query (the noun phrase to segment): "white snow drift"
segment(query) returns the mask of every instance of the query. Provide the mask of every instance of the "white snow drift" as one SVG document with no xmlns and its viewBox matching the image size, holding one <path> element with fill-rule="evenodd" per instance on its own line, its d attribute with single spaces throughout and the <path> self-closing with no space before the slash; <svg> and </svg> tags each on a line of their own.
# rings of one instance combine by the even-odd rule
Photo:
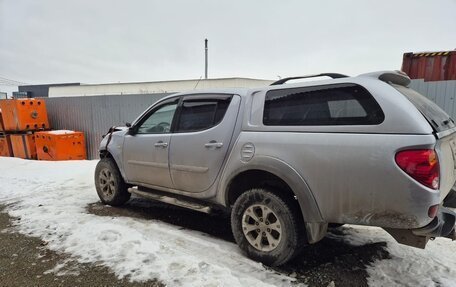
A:
<svg viewBox="0 0 456 287">
<path fill-rule="evenodd" d="M 80 262 L 90 262 L 107 266 L 120 277 L 126 277 L 136 281 L 144 281 L 156 278 L 171 286 L 288 286 L 294 284 L 293 279 L 265 268 L 260 264 L 245 258 L 234 244 L 207 236 L 195 231 L 181 230 L 175 226 L 154 220 L 146 220 L 123 217 L 102 217 L 86 213 L 86 205 L 99 201 L 93 183 L 93 174 L 97 161 L 49 162 L 29 161 L 11 158 L 0 158 L 0 204 L 9 204 L 6 211 L 12 216 L 21 218 L 16 224 L 16 229 L 21 233 L 39 237 L 46 241 L 50 249 L 67 253 Z M 414 286 L 456 286 L 456 243 L 446 239 L 438 239 L 429 243 L 426 251 L 397 244 L 392 238 L 379 228 L 359 227 L 349 227 L 349 234 L 339 239 L 349 241 L 353 244 L 363 244 L 370 242 L 386 241 L 392 259 L 375 262 L 368 270 L 370 284 L 377 286 L 409 285 Z"/>
</svg>

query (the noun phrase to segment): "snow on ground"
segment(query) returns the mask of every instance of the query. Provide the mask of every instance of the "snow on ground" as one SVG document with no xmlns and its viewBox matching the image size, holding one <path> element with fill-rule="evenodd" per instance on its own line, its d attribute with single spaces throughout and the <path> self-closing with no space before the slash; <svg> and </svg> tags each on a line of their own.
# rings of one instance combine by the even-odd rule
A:
<svg viewBox="0 0 456 287">
<path fill-rule="evenodd" d="M 17 228 L 21 233 L 42 238 L 50 249 L 70 254 L 80 262 L 91 262 L 109 267 L 120 277 L 126 276 L 135 281 L 144 281 L 155 278 L 171 286 L 289 286 L 294 279 L 266 269 L 261 265 L 242 256 L 236 245 L 225 241 L 209 237 L 195 231 L 181 230 L 175 226 L 158 221 L 137 219 L 122 217 L 118 218 L 102 217 L 86 213 L 86 205 L 98 201 L 93 181 L 93 177 L 96 161 L 47 162 L 39 161 L 29 161 L 12 158 L 0 158 L 0 204 L 11 204 L 7 209 L 9 215 L 22 218 L 17 224 Z"/>
<path fill-rule="evenodd" d="M 387 242 L 387 249 L 392 259 L 377 261 L 367 269 L 369 276 L 368 281 L 370 286 L 423 286 L 456 287 L 456 241 L 444 238 L 438 238 L 433 241 L 428 242 L 425 250 L 398 244 L 383 230 L 379 228 L 356 226 L 350 226 L 349 234 L 344 236 L 344 240 L 349 242 L 354 245 L 362 245 L 367 243 L 384 241 Z"/>
<path fill-rule="evenodd" d="M 193 231 L 181 230 L 175 226 L 158 221 L 123 217 L 102 217 L 86 213 L 86 205 L 99 201 L 93 183 L 93 173 L 97 161 L 46 162 L 29 161 L 12 158 L 0 158 L 0 204 L 10 204 L 7 210 L 10 215 L 22 218 L 16 224 L 17 230 L 24 234 L 40 237 L 47 242 L 50 249 L 67 253 L 80 262 L 90 262 L 107 266 L 120 277 L 128 276 L 131 280 L 142 281 L 156 278 L 171 286 L 289 286 L 293 279 L 264 268 L 262 265 L 245 258 L 234 244 Z M 348 233 L 343 236 L 329 235 L 356 245 L 382 241 L 387 242 L 391 259 L 374 262 L 368 269 L 369 284 L 375 286 L 456 286 L 456 243 L 446 239 L 439 239 L 429 242 L 426 251 L 397 244 L 386 232 L 379 228 L 350 226 L 344 229 Z M 60 270 L 62 266 L 55 266 Z"/>
</svg>

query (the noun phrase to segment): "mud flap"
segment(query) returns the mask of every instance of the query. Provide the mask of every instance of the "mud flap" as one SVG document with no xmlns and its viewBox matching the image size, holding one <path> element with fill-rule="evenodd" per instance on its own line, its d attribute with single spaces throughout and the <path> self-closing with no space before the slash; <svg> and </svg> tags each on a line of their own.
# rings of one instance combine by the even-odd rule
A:
<svg viewBox="0 0 456 287">
<path fill-rule="evenodd" d="M 453 241 L 456 240 L 456 229 L 451 230 L 453 231 L 446 237 L 452 239 Z"/>
<path fill-rule="evenodd" d="M 456 208 L 456 191 L 454 186 L 453 188 L 450 192 L 446 197 L 444 200 L 443 205 L 443 206 L 451 208 Z"/>
<path fill-rule="evenodd" d="M 430 238 L 443 237 L 449 238 L 456 241 L 456 233 L 455 229 L 456 219 L 456 213 L 449 209 L 444 207 L 440 207 L 438 215 L 427 225 L 421 228 L 409 230 L 410 229 L 394 229 L 384 228 L 397 242 L 403 244 L 415 247 L 424 249 L 427 243 Z"/>
<path fill-rule="evenodd" d="M 420 236 L 416 235 L 411 231 L 413 230 L 403 229 L 398 229 L 384 228 L 384 230 L 388 232 L 398 243 L 418 248 L 424 249 L 426 245 L 430 238 L 430 236 Z"/>
<path fill-rule="evenodd" d="M 326 235 L 327 231 L 328 224 L 326 223 L 305 223 L 306 232 L 307 236 L 308 243 L 311 244 L 315 243 L 319 241 Z"/>
</svg>

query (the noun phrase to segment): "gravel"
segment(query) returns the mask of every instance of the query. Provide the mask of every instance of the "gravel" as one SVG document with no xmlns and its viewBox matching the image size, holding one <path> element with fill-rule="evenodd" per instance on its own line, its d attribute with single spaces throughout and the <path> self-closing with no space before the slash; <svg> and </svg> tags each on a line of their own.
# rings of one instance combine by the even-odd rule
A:
<svg viewBox="0 0 456 287">
<path fill-rule="evenodd" d="M 60 286 L 70 286 L 74 287 L 83 286 L 124 286 L 128 287 L 145 286 L 149 286 L 156 287 L 164 285 L 154 280 L 149 282 L 137 283 L 130 282 L 126 279 L 119 280 L 115 275 L 106 268 L 92 264 L 78 264 L 70 259 L 64 254 L 59 254 L 46 248 L 46 243 L 37 238 L 23 235 L 13 232 L 12 224 L 13 220 L 20 220 L 20 218 L 11 218 L 5 213 L 1 212 L 4 207 L 0 207 L 0 286 L 4 287 L 21 286 L 45 286 L 49 287 Z M 64 265 L 61 269 L 58 268 Z"/>
</svg>

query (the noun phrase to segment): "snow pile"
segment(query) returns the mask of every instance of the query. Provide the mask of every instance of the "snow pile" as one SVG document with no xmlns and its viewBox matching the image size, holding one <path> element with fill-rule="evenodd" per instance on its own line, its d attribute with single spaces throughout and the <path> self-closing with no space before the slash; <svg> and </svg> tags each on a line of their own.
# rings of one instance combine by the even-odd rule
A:
<svg viewBox="0 0 456 287">
<path fill-rule="evenodd" d="M 262 265 L 244 257 L 235 244 L 206 236 L 196 231 L 180 230 L 175 226 L 158 221 L 120 217 L 112 218 L 87 214 L 86 205 L 98 201 L 93 181 L 93 177 L 96 161 L 49 162 L 37 161 L 29 161 L 12 158 L 0 158 L 0 204 L 14 203 L 7 208 L 9 215 L 22 218 L 16 225 L 21 233 L 39 237 L 48 242 L 50 249 L 70 254 L 80 262 L 90 262 L 110 267 L 120 277 L 126 276 L 135 281 L 144 281 L 155 278 L 171 286 L 289 286 L 294 279 L 266 269 Z"/>
<path fill-rule="evenodd" d="M 391 254 L 391 259 L 378 261 L 367 269 L 369 276 L 368 281 L 370 286 L 437 286 L 456 287 L 456 243 L 447 238 L 438 238 L 433 241 L 428 242 L 426 249 L 419 249 L 399 244 L 383 230 L 379 228 L 356 226 L 357 227 L 350 226 L 348 230 L 350 233 L 342 238 L 354 245 L 363 245 L 367 243 L 378 242 L 382 241 L 387 242 L 388 246 L 387 250 Z"/>
<path fill-rule="evenodd" d="M 75 132 L 71 130 L 53 130 L 51 131 L 46 132 L 49 134 L 58 135 L 60 135 L 71 134 Z"/>
</svg>

